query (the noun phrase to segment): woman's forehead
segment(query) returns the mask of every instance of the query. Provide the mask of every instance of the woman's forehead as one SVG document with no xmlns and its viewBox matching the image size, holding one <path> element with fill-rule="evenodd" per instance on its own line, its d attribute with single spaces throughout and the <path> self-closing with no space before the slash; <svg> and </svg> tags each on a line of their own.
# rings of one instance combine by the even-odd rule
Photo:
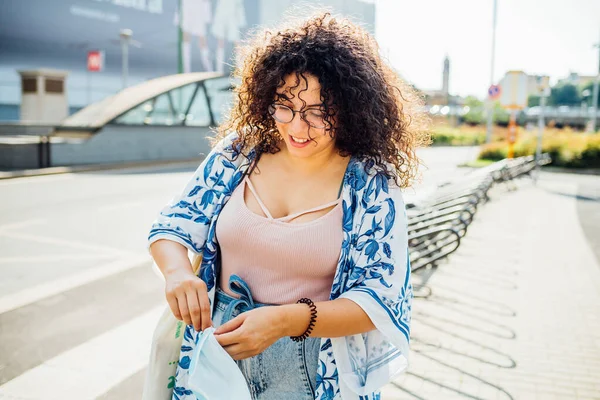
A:
<svg viewBox="0 0 600 400">
<path fill-rule="evenodd" d="M 290 99 L 300 97 L 301 99 L 306 101 L 313 100 L 317 102 L 321 100 L 321 86 L 318 80 L 314 75 L 308 74 L 299 74 L 293 73 L 285 76 L 283 85 L 277 89 L 277 94 L 286 96 Z"/>
</svg>

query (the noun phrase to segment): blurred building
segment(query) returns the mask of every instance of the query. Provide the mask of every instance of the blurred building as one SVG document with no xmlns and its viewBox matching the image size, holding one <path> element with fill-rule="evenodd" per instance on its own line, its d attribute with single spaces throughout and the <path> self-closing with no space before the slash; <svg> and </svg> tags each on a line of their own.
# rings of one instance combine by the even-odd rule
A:
<svg viewBox="0 0 600 400">
<path fill-rule="evenodd" d="M 539 96 L 540 94 L 540 83 L 544 81 L 549 81 L 549 76 L 545 75 L 527 75 L 527 95 L 530 96 Z"/>
<path fill-rule="evenodd" d="M 572 72 L 565 78 L 558 80 L 557 85 L 570 84 L 579 87 L 583 87 L 589 84 L 594 82 L 596 78 L 594 75 L 590 76 L 580 75 L 574 72 Z"/>
<path fill-rule="evenodd" d="M 425 98 L 427 105 L 435 106 L 435 105 L 439 106 L 462 105 L 463 99 L 458 96 L 451 95 L 449 91 L 450 69 L 450 60 L 447 54 L 443 61 L 442 82 L 441 90 L 424 90 Z"/>
<path fill-rule="evenodd" d="M 540 85 L 544 82 L 549 82 L 549 76 L 545 75 L 532 75 L 519 71 L 524 77 L 524 81 L 526 97 L 533 96 L 540 96 Z M 507 71 L 503 77 L 499 82 L 499 85 L 502 87 L 508 76 L 515 71 Z"/>
<path fill-rule="evenodd" d="M 274 25 L 296 3 L 291 0 L 80 0 L 79 0 L 1 0 L 0 5 L 0 121 L 19 120 L 22 95 L 19 71 L 64 71 L 67 75 L 64 85 L 69 113 L 114 94 L 123 89 L 123 44 L 127 44 L 127 85 L 130 86 L 153 78 L 176 73 L 180 70 L 192 72 L 221 71 L 227 73 L 235 62 L 232 55 L 234 47 L 250 29 L 259 25 Z M 374 33 L 375 7 L 373 0 L 313 0 L 301 4 L 326 7 L 336 13 L 351 17 Z M 101 71 L 88 72 L 88 54 L 95 51 L 103 56 L 94 58 L 93 67 L 101 59 Z M 124 29 L 130 29 L 131 36 L 122 35 Z M 180 58 L 178 50 L 180 41 L 182 53 Z M 179 25 L 183 32 L 179 36 Z"/>
</svg>

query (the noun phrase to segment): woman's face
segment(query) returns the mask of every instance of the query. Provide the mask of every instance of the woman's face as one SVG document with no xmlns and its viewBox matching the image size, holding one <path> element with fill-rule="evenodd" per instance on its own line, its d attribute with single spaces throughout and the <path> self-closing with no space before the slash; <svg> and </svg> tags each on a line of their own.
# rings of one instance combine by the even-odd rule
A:
<svg viewBox="0 0 600 400">
<path fill-rule="evenodd" d="M 278 88 L 271 111 L 278 130 L 283 139 L 290 154 L 297 157 L 309 157 L 333 150 L 335 146 L 335 140 L 330 136 L 330 131 L 326 129 L 329 125 L 324 120 L 325 114 L 321 97 L 321 87 L 316 76 L 309 74 L 298 75 L 294 72 L 284 77 L 285 83 L 282 87 Z M 293 113 L 289 110 L 304 111 L 304 119 L 299 112 Z"/>
</svg>

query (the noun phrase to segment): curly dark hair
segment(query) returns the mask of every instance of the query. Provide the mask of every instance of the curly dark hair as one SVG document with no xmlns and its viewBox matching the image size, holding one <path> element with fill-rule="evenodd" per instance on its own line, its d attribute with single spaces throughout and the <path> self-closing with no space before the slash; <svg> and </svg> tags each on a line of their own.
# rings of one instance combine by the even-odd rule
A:
<svg viewBox="0 0 600 400">
<path fill-rule="evenodd" d="M 417 174 L 420 161 L 415 153 L 417 146 L 429 144 L 429 136 L 426 129 L 427 121 L 425 114 L 421 112 L 422 100 L 415 90 L 404 82 L 380 57 L 377 43 L 366 30 L 344 18 L 334 17 L 329 13 L 321 13 L 299 21 L 286 21 L 281 29 L 258 32 L 243 46 L 237 49 L 241 60 L 233 73 L 242 81 L 235 89 L 236 98 L 227 118 L 218 129 L 219 139 L 233 131 L 239 132 L 234 146 L 243 150 L 255 149 L 259 154 L 279 152 L 280 136 L 269 110 L 278 88 L 284 85 L 284 77 L 295 72 L 299 78 L 307 74 L 313 75 L 319 80 L 328 131 L 335 139 L 335 145 L 341 155 L 371 158 L 384 173 L 402 187 L 410 186 Z M 394 171 L 388 165 L 392 163 Z"/>
</svg>

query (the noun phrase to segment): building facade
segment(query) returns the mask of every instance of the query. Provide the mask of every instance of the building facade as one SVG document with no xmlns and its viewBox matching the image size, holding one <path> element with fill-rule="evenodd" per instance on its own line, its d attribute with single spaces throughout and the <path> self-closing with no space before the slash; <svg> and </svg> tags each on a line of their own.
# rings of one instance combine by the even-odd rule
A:
<svg viewBox="0 0 600 400">
<path fill-rule="evenodd" d="M 122 90 L 125 68 L 128 86 L 180 71 L 191 72 L 221 71 L 227 73 L 235 62 L 233 52 L 235 45 L 247 35 L 248 31 L 258 25 L 275 25 L 286 12 L 303 13 L 303 8 L 289 9 L 296 3 L 291 0 L 21 0 L 2 0 L 0 4 L 0 121 L 18 121 L 21 102 L 21 83 L 18 70 L 52 69 L 68 71 L 65 87 L 70 112 L 101 100 Z M 338 14 L 349 16 L 374 33 L 375 7 L 373 0 L 320 0 L 301 3 L 319 8 L 324 7 Z M 102 71 L 88 72 L 88 54 L 91 50 L 103 53 Z M 124 40 L 121 35 L 126 28 L 132 35 Z M 125 40 L 127 57 L 123 57 Z"/>
</svg>

